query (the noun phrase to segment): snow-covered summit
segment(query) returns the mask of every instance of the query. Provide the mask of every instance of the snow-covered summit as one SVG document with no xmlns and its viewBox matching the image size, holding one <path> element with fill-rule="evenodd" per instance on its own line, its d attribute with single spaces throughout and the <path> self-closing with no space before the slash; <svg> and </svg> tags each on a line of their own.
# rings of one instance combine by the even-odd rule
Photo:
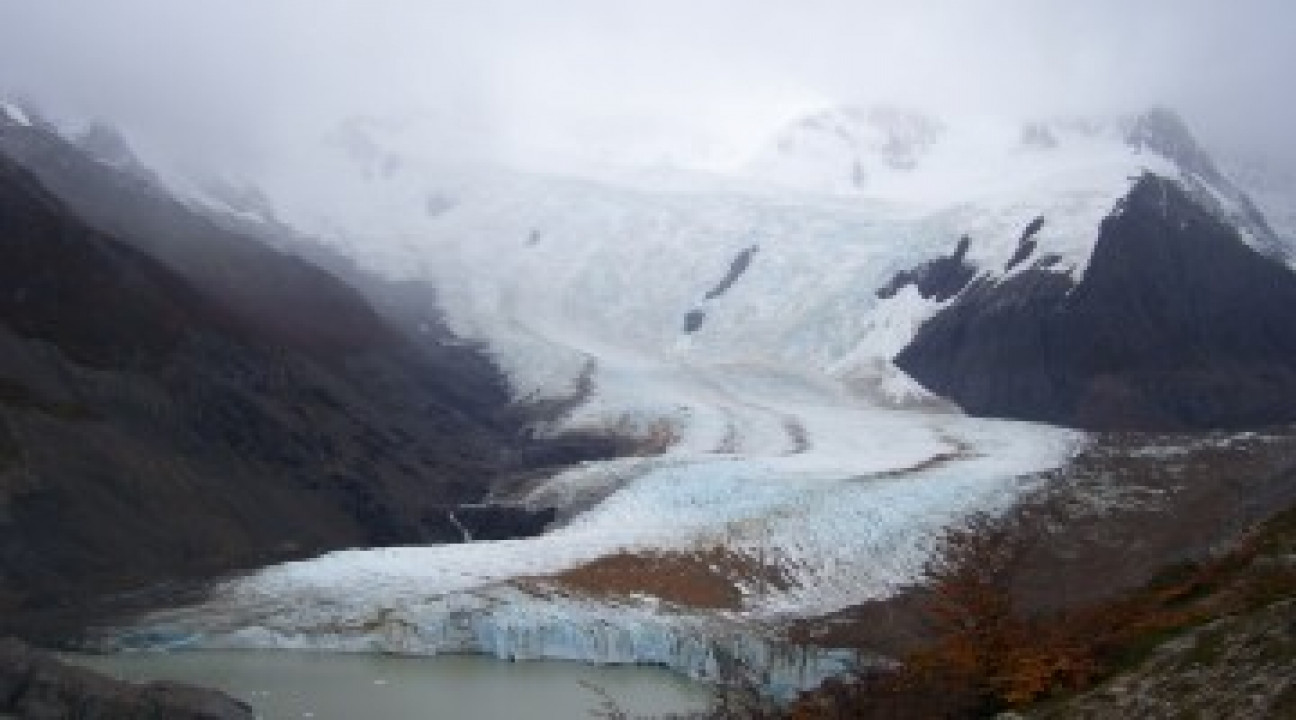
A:
<svg viewBox="0 0 1296 720">
<path fill-rule="evenodd" d="M 1215 180 L 1219 173 L 1174 113 L 1158 109 L 1135 115 L 1100 117 L 1065 116 L 1020 120 L 1007 116 L 972 116 L 949 121 L 916 111 L 889 107 L 866 108 L 847 106 L 815 113 L 788 124 L 750 162 L 744 172 L 755 180 L 790 190 L 871 198 L 954 202 L 973 196 L 979 186 L 1028 173 L 1058 171 L 1096 153 L 1125 156 L 1145 151 L 1190 172 Z"/>
<path fill-rule="evenodd" d="M 820 112 L 796 121 L 778 133 L 767 149 L 757 156 L 747 171 L 755 177 L 813 192 L 850 193 L 862 194 L 886 185 L 889 178 L 918 170 L 927 155 L 944 136 L 947 129 L 944 123 L 919 112 L 892 108 L 865 109 L 857 107 L 845 107 Z"/>
<path fill-rule="evenodd" d="M 983 219 L 1008 206 L 1037 205 L 1053 227 L 1073 219 L 1080 228 L 1055 253 L 1074 269 L 1083 272 L 1097 222 L 1129 188 L 1131 179 L 1148 172 L 1179 181 L 1206 207 L 1240 229 L 1252 246 L 1270 255 L 1289 255 L 1241 187 L 1223 172 L 1179 116 L 1163 107 L 1137 113 L 1102 116 L 1059 116 L 1022 121 L 1009 117 L 968 117 L 953 121 L 893 108 L 842 107 L 809 116 L 788 125 L 744 168 L 744 175 L 757 184 L 788 192 L 917 205 L 931 210 L 967 207 Z"/>
</svg>

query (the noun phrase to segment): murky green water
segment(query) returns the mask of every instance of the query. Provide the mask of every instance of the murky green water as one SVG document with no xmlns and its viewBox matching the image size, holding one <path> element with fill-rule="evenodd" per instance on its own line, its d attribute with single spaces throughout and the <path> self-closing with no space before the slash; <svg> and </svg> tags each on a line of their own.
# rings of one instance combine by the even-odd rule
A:
<svg viewBox="0 0 1296 720">
<path fill-rule="evenodd" d="M 513 663 L 473 656 L 410 658 L 373 655 L 255 651 L 199 651 L 98 656 L 74 655 L 69 660 L 130 680 L 168 679 L 220 688 L 249 702 L 267 720 L 311 718 L 318 720 L 572 720 L 591 717 L 602 701 L 586 684 L 598 686 L 633 716 L 687 712 L 705 707 L 708 690 L 665 670 L 647 667 L 604 667 L 564 662 L 533 662 Z"/>
</svg>

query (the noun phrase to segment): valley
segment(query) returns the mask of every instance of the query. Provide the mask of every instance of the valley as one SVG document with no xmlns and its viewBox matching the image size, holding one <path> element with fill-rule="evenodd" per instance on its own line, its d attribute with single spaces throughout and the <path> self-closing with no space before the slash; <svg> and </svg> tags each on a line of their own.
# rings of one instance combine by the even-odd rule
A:
<svg viewBox="0 0 1296 720">
<path fill-rule="evenodd" d="M 727 175 L 553 174 L 408 157 L 362 123 L 305 157 L 275 157 L 287 171 L 211 185 L 105 129 L 80 138 L 12 112 L 0 129 L 0 230 L 20 264 L 7 265 L 3 331 L 0 542 L 8 631 L 96 651 L 294 651 L 655 665 L 712 684 L 749 672 L 763 691 L 785 700 L 843 674 L 887 667 L 923 637 L 911 604 L 946 533 L 976 517 L 1007 517 L 1039 506 L 1051 522 L 1016 589 L 1025 605 L 1042 612 L 1097 601 L 1144 584 L 1167 564 L 1201 559 L 1291 502 L 1296 338 L 1292 239 L 1278 233 L 1167 110 L 1099 120 L 951 125 L 905 113 L 844 109 L 801 120 L 749 166 Z"/>
<path fill-rule="evenodd" d="M 1114 468 L 1138 467 L 1143 445 L 1035 422 L 972 417 L 901 370 L 949 360 L 984 340 L 1003 356 L 955 375 L 989 388 L 988 414 L 1034 417 L 1036 411 L 993 403 L 1015 397 L 1042 398 L 1039 382 L 1066 388 L 1061 359 L 1021 355 L 1063 322 L 1014 337 L 990 320 L 971 330 L 959 309 L 983 296 L 988 307 L 1056 318 L 1086 294 L 1067 290 L 1082 277 L 1163 309 L 1167 291 L 1189 304 L 1189 285 L 1167 287 L 1152 268 L 1108 275 L 1106 256 L 1127 241 L 1105 229 L 1125 212 L 1132 222 L 1152 222 L 1166 206 L 1143 200 L 1152 172 L 1186 188 L 1181 203 L 1239 229 L 1220 230 L 1260 280 L 1255 326 L 1232 326 L 1242 339 L 1205 358 L 1202 372 L 1237 373 L 1239 366 L 1262 370 L 1219 379 L 1238 388 L 1263 377 L 1258 395 L 1281 396 L 1293 356 L 1280 349 L 1292 333 L 1279 300 L 1296 282 L 1268 229 L 1246 218 L 1244 196 L 1205 161 L 1178 120 L 1154 114 L 1105 125 L 1056 125 L 1057 147 L 1021 146 L 1009 131 L 961 134 L 855 201 L 830 194 L 769 194 L 751 181 L 718 181 L 707 191 L 673 189 L 640 180 L 551 177 L 485 169 L 454 173 L 392 156 L 376 174 L 363 169 L 384 156 L 332 155 L 360 209 L 321 217 L 319 205 L 287 218 L 378 273 L 431 282 L 450 330 L 482 347 L 504 372 L 515 399 L 558 410 L 530 427 L 539 438 L 571 433 L 625 437 L 644 452 L 496 483 L 490 502 L 553 514 L 558 522 L 534 538 L 339 552 L 266 569 L 217 586 L 201 604 L 145 616 L 105 635 L 108 646 L 304 648 L 430 654 L 473 651 L 511 659 L 563 658 L 593 662 L 662 664 L 697 678 L 718 679 L 728 658 L 759 669 L 766 684 L 783 692 L 808 688 L 858 662 L 881 662 L 865 641 L 846 648 L 794 642 L 821 621 L 904 594 L 917 580 L 939 536 L 975 512 L 1001 513 L 1075 478 L 1093 455 L 1117 455 Z M 1186 385 L 1128 386 L 1122 374 L 1146 360 L 1110 357 L 1077 381 L 1081 399 L 1054 419 L 1100 430 L 1162 430 L 1287 420 L 1291 407 L 1254 410 L 1248 395 L 1159 407 L 1157 392 L 1188 399 Z M 1077 586 L 1071 602 L 1135 585 L 1164 564 L 1207 549 L 1237 529 L 1222 523 L 1203 529 L 1206 542 L 1175 546 L 1164 539 L 1124 576 Z M 1112 470 L 1084 500 L 1116 518 L 1143 508 L 1145 489 Z M 1190 251 L 1200 241 L 1187 235 L 1166 240 L 1189 273 L 1213 271 Z M 261 189 L 285 214 L 301 207 L 295 185 Z M 1117 327 L 1128 317 L 1113 305 L 1078 311 L 1105 327 Z M 1189 350 L 1128 343 L 1149 362 Z M 932 290 L 941 263 L 966 267 L 946 289 Z M 1187 433 L 1166 452 L 1196 454 L 1198 439 Z M 355 244 L 381 217 L 383 242 Z M 1065 339 L 1076 348 L 1101 342 L 1079 330 Z M 1100 549 L 1079 546 L 1077 567 L 1096 561 Z M 1243 430 L 1203 442 L 1246 443 Z M 447 198 L 430 215 L 417 197 Z M 1193 497 L 1169 493 L 1165 513 Z M 945 326 L 953 340 L 926 340 Z M 1171 234 L 1188 227 L 1167 216 Z"/>
</svg>

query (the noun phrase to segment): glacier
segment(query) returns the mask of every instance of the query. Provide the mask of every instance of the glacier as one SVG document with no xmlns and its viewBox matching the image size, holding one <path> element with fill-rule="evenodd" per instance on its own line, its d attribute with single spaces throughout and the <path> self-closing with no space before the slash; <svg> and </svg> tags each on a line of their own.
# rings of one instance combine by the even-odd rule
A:
<svg viewBox="0 0 1296 720">
<path fill-rule="evenodd" d="M 898 274 L 950 251 L 963 239 L 979 278 L 1004 278 L 1022 270 L 1011 261 L 1026 227 L 1060 272 L 1083 276 L 1099 227 L 1142 173 L 1181 174 L 1173 159 L 1126 144 L 1121 125 L 1059 120 L 1046 125 L 978 124 L 958 129 L 894 114 L 848 113 L 802 127 L 733 175 L 685 181 L 641 174 L 565 176 L 443 164 L 402 154 L 382 157 L 382 138 L 371 138 L 362 157 L 336 142 L 285 162 L 259 186 L 276 217 L 387 276 L 431 281 L 451 329 L 486 348 L 508 377 L 518 401 L 568 399 L 572 409 L 535 426 L 542 435 L 589 431 L 639 438 L 660 453 L 584 463 L 522 487 L 499 488 L 495 501 L 558 510 L 563 522 L 536 538 L 439 546 L 353 550 L 275 566 L 223 583 L 199 605 L 156 613 L 110 632 L 114 642 L 149 646 L 286 647 L 409 653 L 479 652 L 512 659 L 549 658 L 661 664 L 700 678 L 720 678 L 727 659 L 758 670 L 773 688 L 806 687 L 866 659 L 789 644 L 782 633 L 790 619 L 819 617 L 865 601 L 887 597 L 916 580 L 941 531 L 972 512 L 1005 510 L 1084 446 L 1085 434 L 1037 424 L 970 418 L 930 395 L 893 365 L 892 358 L 943 304 L 907 286 L 884 298 L 877 291 Z M 777 567 L 784 583 L 744 583 L 739 609 L 705 611 L 646 596 L 601 597 L 575 592 L 552 577 L 614 553 L 697 553 L 717 547 Z M 159 174 L 196 203 L 223 209 L 188 179 L 160 167 Z M 1215 192 L 1221 213 L 1235 208 L 1232 192 Z M 740 274 L 725 278 L 743 252 L 750 254 Z M 841 123 L 871 124 L 858 132 L 839 132 Z"/>
</svg>

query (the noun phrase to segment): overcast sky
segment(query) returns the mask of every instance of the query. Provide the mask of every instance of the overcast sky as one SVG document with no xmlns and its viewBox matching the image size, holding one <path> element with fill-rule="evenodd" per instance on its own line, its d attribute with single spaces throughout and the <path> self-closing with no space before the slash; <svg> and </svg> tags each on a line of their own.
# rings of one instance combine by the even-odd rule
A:
<svg viewBox="0 0 1296 720">
<path fill-rule="evenodd" d="M 320 133 L 355 116 L 414 118 L 426 145 L 507 154 L 537 147 L 561 148 L 597 137 L 619 142 L 753 145 L 788 118 L 810 110 L 846 102 L 904 104 L 945 114 L 1002 112 L 1014 115 L 1107 112 L 1164 103 L 1182 108 L 1199 126 L 1231 121 L 1252 136 L 1280 143 L 1296 116 L 1291 90 L 1296 69 L 1296 2 L 1274 0 L 460 0 L 0 0 L 0 91 L 32 98 L 52 112 L 119 118 L 181 143 L 255 155 L 257 144 Z"/>
</svg>

